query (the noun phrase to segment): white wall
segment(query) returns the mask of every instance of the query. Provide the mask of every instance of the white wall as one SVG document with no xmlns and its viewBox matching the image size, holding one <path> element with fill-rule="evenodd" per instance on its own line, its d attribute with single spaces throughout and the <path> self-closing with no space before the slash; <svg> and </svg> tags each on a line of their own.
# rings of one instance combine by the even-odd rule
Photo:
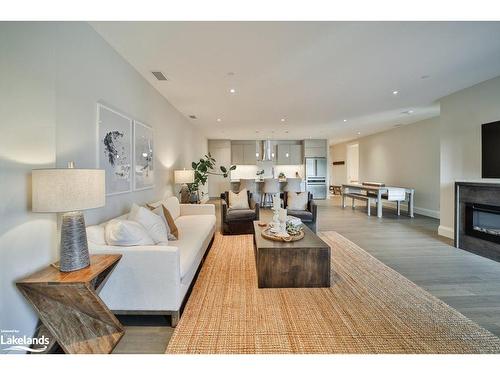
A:
<svg viewBox="0 0 500 375">
<path fill-rule="evenodd" d="M 333 165 L 330 162 L 330 185 L 341 185 L 347 182 L 347 143 L 340 143 L 342 144 L 330 145 L 329 148 L 329 153 L 331 162 L 335 162 L 344 161 L 344 164 L 340 165 Z"/>
<path fill-rule="evenodd" d="M 77 167 L 96 168 L 96 102 L 102 102 L 131 116 L 153 127 L 155 134 L 155 189 L 107 197 L 106 207 L 85 212 L 87 225 L 127 212 L 132 202 L 142 203 L 170 195 L 178 189 L 173 186 L 173 169 L 190 166 L 192 160 L 196 160 L 207 152 L 207 141 L 190 122 L 174 108 L 123 59 L 86 23 L 27 23 L 0 23 L 0 48 L 2 55 L 0 62 L 0 91 L 2 136 L 0 140 L 0 191 L 2 198 L 0 205 L 0 236 L 1 312 L 0 329 L 19 329 L 22 334 L 32 335 L 36 321 L 36 316 L 15 289 L 13 281 L 56 259 L 55 244 L 57 240 L 55 216 L 30 213 L 30 172 L 32 168 L 51 166 L 65 166 L 68 160 L 75 160 Z"/>
<path fill-rule="evenodd" d="M 415 189 L 415 212 L 434 217 L 439 217 L 439 180 L 440 176 L 439 169 L 440 164 L 439 159 L 440 150 L 439 141 L 439 117 L 430 119 L 357 139 L 356 141 L 359 145 L 359 181 L 378 181 L 383 182 L 387 185 L 411 187 Z M 346 149 L 347 143 L 331 146 L 331 158 L 336 161 L 341 160 L 346 160 Z M 347 178 L 345 168 L 339 169 L 335 166 L 333 170 L 333 178 L 336 184 L 344 183 Z"/>
<path fill-rule="evenodd" d="M 454 181 L 461 179 L 472 179 L 477 180 L 481 179 L 481 124 L 500 120 L 500 77 L 497 77 L 440 99 L 441 111 L 440 119 L 441 125 L 441 144 L 440 148 L 441 172 L 441 184 L 440 188 L 441 204 L 441 214 L 439 232 L 442 235 L 453 238 L 454 211 Z"/>
<path fill-rule="evenodd" d="M 216 165 L 217 170 L 221 164 L 224 166 L 229 167 L 231 163 L 231 141 L 227 140 L 208 140 L 208 149 L 212 156 L 216 161 L 217 167 Z M 208 191 L 209 197 L 218 198 L 222 192 L 230 190 L 230 181 L 231 175 L 227 179 L 222 176 L 214 175 L 209 175 L 207 181 Z M 231 172 L 231 174 L 235 172 Z"/>
</svg>

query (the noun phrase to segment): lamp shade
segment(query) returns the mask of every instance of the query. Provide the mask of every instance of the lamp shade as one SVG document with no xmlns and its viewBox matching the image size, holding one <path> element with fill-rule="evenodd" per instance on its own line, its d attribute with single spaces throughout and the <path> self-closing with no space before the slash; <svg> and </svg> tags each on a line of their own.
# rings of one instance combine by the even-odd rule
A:
<svg viewBox="0 0 500 375">
<path fill-rule="evenodd" d="M 105 205 L 105 171 L 96 169 L 81 169 L 68 168 L 64 169 L 38 169 L 32 171 L 32 212 L 68 212 L 101 207 Z"/>
<path fill-rule="evenodd" d="M 174 174 L 175 176 L 175 183 L 178 184 L 184 184 L 193 183 L 194 181 L 194 170 L 175 170 Z"/>
</svg>

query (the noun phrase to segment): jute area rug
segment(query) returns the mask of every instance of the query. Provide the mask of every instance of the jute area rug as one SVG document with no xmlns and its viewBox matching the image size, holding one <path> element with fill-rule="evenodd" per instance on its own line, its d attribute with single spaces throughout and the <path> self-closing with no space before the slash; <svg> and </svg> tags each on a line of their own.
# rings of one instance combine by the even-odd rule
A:
<svg viewBox="0 0 500 375">
<path fill-rule="evenodd" d="M 167 347 L 167 353 L 500 353 L 500 339 L 382 263 L 336 232 L 322 232 L 321 236 L 332 248 L 332 280 L 330 288 L 270 289 L 258 289 L 254 255 L 252 235 L 230 236 L 217 235 L 187 304 L 181 319 Z"/>
</svg>

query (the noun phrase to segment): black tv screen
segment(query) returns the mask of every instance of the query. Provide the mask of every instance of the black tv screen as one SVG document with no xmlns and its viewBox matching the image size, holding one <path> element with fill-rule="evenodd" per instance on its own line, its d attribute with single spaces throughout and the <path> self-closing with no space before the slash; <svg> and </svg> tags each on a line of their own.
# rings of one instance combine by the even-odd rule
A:
<svg viewBox="0 0 500 375">
<path fill-rule="evenodd" d="M 482 126 L 482 178 L 500 178 L 500 121 L 484 124 Z"/>
</svg>

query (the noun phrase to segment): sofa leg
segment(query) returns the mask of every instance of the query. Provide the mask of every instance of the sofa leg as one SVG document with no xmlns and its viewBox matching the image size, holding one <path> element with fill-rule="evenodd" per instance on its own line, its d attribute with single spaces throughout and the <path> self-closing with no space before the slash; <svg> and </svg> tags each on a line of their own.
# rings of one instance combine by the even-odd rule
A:
<svg viewBox="0 0 500 375">
<path fill-rule="evenodd" d="M 171 327 L 174 328 L 176 327 L 179 321 L 180 315 L 179 311 L 172 313 L 171 318 Z"/>
</svg>

